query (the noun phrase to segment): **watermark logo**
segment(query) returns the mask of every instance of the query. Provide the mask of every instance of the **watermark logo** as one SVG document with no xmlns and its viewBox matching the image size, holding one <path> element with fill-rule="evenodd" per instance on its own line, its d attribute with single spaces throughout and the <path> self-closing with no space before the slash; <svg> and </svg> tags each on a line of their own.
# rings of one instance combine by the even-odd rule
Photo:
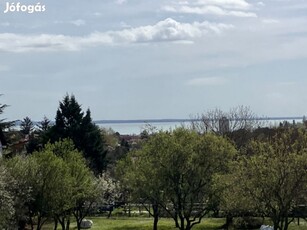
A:
<svg viewBox="0 0 307 230">
<path fill-rule="evenodd" d="M 5 8 L 4 13 L 17 12 L 23 12 L 31 14 L 33 13 L 40 12 L 45 12 L 46 10 L 46 6 L 41 4 L 39 1 L 38 3 L 33 5 L 29 5 L 23 4 L 19 2 L 15 3 L 14 2 L 10 3 L 11 2 L 6 2 L 6 4 Z"/>
</svg>

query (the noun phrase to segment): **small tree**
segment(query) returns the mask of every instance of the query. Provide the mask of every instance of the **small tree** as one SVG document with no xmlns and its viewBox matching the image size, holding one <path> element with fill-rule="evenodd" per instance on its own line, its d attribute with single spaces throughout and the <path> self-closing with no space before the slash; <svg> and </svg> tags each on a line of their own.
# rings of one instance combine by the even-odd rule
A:
<svg viewBox="0 0 307 230">
<path fill-rule="evenodd" d="M 43 120 L 39 122 L 37 126 L 38 126 L 40 132 L 44 132 L 48 131 L 51 126 L 51 122 L 45 115 L 43 119 Z"/>
<path fill-rule="evenodd" d="M 161 207 L 174 219 L 177 228 L 181 230 L 189 230 L 201 221 L 211 208 L 216 192 L 213 188 L 213 174 L 220 172 L 226 172 L 228 162 L 235 152 L 234 147 L 223 138 L 210 134 L 204 135 L 200 135 L 193 131 L 180 128 L 170 132 L 160 132 L 151 136 L 144 144 L 141 149 L 133 153 L 128 154 L 130 161 L 125 171 L 127 176 L 122 179 L 125 184 L 125 178 L 130 181 L 130 190 L 141 198 L 147 198 L 154 205 Z"/>
<path fill-rule="evenodd" d="M 15 213 L 14 204 L 14 195 L 12 191 L 12 187 L 15 187 L 15 182 L 14 178 L 12 178 L 8 171 L 3 164 L 2 160 L 0 163 L 0 216 L 0 228 L 3 229 L 8 229 L 13 223 Z"/>
<path fill-rule="evenodd" d="M 66 138 L 65 140 L 46 145 L 43 151 L 49 151 L 62 160 L 66 167 L 65 173 L 61 182 L 61 188 L 57 189 L 63 194 L 57 197 L 57 199 L 53 201 L 53 214 L 61 225 L 63 230 L 65 229 L 69 229 L 70 221 L 70 215 L 74 215 L 76 219 L 78 229 L 80 229 L 81 222 L 88 213 L 91 207 L 98 197 L 97 193 L 94 176 L 86 164 L 85 160 L 80 152 L 75 147 L 72 141 Z"/>
<path fill-rule="evenodd" d="M 97 194 L 96 191 L 95 180 L 82 155 L 74 146 L 71 140 L 64 140 L 53 144 L 48 144 L 41 150 L 26 157 L 19 156 L 8 160 L 6 167 L 16 181 L 16 186 L 12 186 L 12 190 L 15 200 L 16 220 L 22 220 L 29 219 L 32 224 L 32 230 L 34 225 L 32 220 L 35 216 L 37 220 L 37 229 L 41 229 L 47 219 L 54 218 L 56 222 L 61 224 L 62 230 L 69 229 L 71 215 L 75 215 L 77 220 L 78 230 L 82 220 L 87 213 L 90 206 L 95 200 Z"/>
<path fill-rule="evenodd" d="M 38 128 L 39 129 L 35 129 L 34 132 L 30 132 L 33 134 L 29 136 L 29 141 L 26 146 L 27 153 L 30 154 L 34 152 L 34 151 L 38 151 L 42 149 L 45 142 L 46 143 L 47 143 L 49 139 L 47 135 L 48 132 L 51 126 L 51 121 L 46 117 L 44 117 L 42 121 L 38 122 L 37 126 Z"/>
<path fill-rule="evenodd" d="M 192 118 L 191 128 L 201 133 L 212 132 L 219 134 L 224 134 L 228 132 L 232 132 L 233 131 L 242 129 L 249 130 L 256 128 L 263 123 L 251 109 L 247 106 L 238 106 L 232 108 L 227 112 L 221 110 L 217 108 L 206 112 L 197 116 Z"/>
<path fill-rule="evenodd" d="M 28 158 L 20 155 L 16 156 L 16 157 L 9 159 L 5 161 L 5 167 L 7 171 L 11 178 L 12 183 L 10 183 L 10 189 L 11 193 L 14 198 L 14 215 L 15 225 L 17 225 L 19 229 L 24 229 L 27 221 L 30 221 L 33 230 L 34 226 L 32 219 L 35 214 L 34 208 L 33 204 L 35 197 L 33 193 L 34 192 L 32 184 L 35 178 L 36 165 L 31 162 Z"/>
<path fill-rule="evenodd" d="M 51 217 L 56 213 L 60 207 L 67 207 L 67 202 L 65 202 L 70 196 L 71 192 L 70 191 L 72 186 L 71 184 L 71 178 L 69 174 L 68 169 L 64 161 L 47 148 L 46 148 L 41 152 L 37 152 L 33 154 L 30 158 L 37 167 L 36 172 L 36 178 L 33 182 L 33 186 L 35 199 L 33 204 L 37 215 L 37 230 L 40 229 L 47 219 Z"/>
<path fill-rule="evenodd" d="M 20 127 L 20 132 L 24 135 L 30 135 L 34 129 L 34 125 L 32 121 L 29 117 L 25 117 L 21 122 Z"/>
<path fill-rule="evenodd" d="M 122 192 L 119 184 L 115 179 L 111 177 L 109 173 L 106 172 L 102 174 L 96 179 L 97 187 L 97 196 L 96 207 L 107 206 L 109 207 L 108 219 L 109 217 L 110 219 L 112 212 L 116 206 L 116 203 L 122 200 L 123 193 Z"/>
<path fill-rule="evenodd" d="M 275 230 L 287 230 L 289 225 L 294 220 L 290 215 L 291 210 L 297 205 L 306 201 L 306 197 L 303 192 L 306 190 L 307 166 L 307 134 L 305 130 L 289 129 L 281 132 L 266 141 L 252 141 L 245 150 L 249 152 L 240 157 L 236 162 L 233 162 L 232 173 L 223 180 L 228 185 L 223 196 L 225 201 L 224 206 L 227 210 L 238 210 L 238 206 L 242 211 L 248 211 L 253 210 L 264 216 L 270 216 L 273 222 Z"/>
</svg>

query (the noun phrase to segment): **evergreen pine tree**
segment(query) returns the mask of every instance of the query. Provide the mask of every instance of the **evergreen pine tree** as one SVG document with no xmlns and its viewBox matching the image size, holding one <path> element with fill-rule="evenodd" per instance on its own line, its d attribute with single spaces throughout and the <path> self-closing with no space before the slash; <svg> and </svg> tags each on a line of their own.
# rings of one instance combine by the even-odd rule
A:
<svg viewBox="0 0 307 230">
<path fill-rule="evenodd" d="M 88 109 L 84 115 L 80 106 L 73 95 L 66 95 L 63 100 L 60 104 L 56 114 L 55 125 L 51 127 L 48 133 L 49 140 L 53 142 L 57 141 L 61 139 L 70 138 L 74 143 L 78 150 L 83 152 L 84 157 L 87 159 L 88 163 L 92 170 L 96 173 L 100 173 L 104 169 L 105 165 L 104 159 L 107 151 L 103 137 L 100 132 L 99 127 L 92 122 L 90 110 Z"/>
</svg>

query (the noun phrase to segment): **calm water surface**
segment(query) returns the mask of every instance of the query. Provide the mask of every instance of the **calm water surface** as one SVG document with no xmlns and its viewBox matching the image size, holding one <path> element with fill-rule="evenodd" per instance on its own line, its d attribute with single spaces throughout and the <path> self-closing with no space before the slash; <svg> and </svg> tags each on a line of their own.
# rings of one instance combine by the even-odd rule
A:
<svg viewBox="0 0 307 230">
<path fill-rule="evenodd" d="M 108 129 L 110 128 L 116 132 L 118 132 L 123 135 L 136 135 L 140 134 L 143 130 L 148 129 L 163 130 L 165 131 L 174 129 L 183 125 L 188 127 L 189 123 L 187 122 L 164 122 L 158 123 L 160 122 L 156 123 L 116 123 L 102 124 L 98 124 L 99 127 Z"/>
</svg>

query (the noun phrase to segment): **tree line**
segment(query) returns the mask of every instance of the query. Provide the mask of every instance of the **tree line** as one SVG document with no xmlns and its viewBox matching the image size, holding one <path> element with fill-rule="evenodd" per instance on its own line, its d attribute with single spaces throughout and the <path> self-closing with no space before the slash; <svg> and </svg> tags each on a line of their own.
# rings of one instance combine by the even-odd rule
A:
<svg viewBox="0 0 307 230">
<path fill-rule="evenodd" d="M 252 126 L 229 129 L 225 132 L 219 132 L 216 125 L 211 129 L 209 123 L 203 123 L 205 128 L 200 130 L 201 125 L 196 128 L 179 128 L 172 131 L 160 131 L 149 136 L 140 149 L 128 153 L 125 158 L 118 162 L 116 170 L 122 185 L 130 195 L 130 199 L 145 205 L 151 204 L 150 212 L 154 219 L 153 226 L 154 230 L 158 229 L 159 218 L 167 216 L 174 220 L 174 226 L 181 230 L 190 230 L 209 215 L 223 216 L 226 220 L 225 229 L 231 228 L 235 217 L 243 217 L 247 229 L 251 228 L 253 217 L 270 217 L 275 230 L 286 230 L 296 217 L 306 217 L 307 157 L 307 129 L 304 123 L 300 126 L 282 125 L 272 128 L 262 127 L 252 128 Z M 255 227 L 260 227 L 259 221 Z M 299 207 L 304 210 L 299 211 Z"/>
<path fill-rule="evenodd" d="M 41 229 L 47 220 L 54 220 L 54 228 L 69 229 L 71 218 L 74 218 L 79 230 L 83 219 L 95 206 L 112 202 L 119 191 L 115 182 L 106 171 L 107 140 L 106 136 L 92 121 L 89 109 L 84 113 L 73 95 L 66 95 L 59 104 L 54 123 L 45 117 L 38 125 L 37 130 L 29 117 L 24 118 L 21 122 L 19 131 L 11 128 L 14 122 L 8 122 L 4 119 L 0 121 L 0 140 L 2 144 L 2 157 L 0 161 L 0 199 L 1 203 L 0 212 L 0 228 L 5 229 L 25 229 L 27 225 L 32 229 Z M 0 115 L 8 105 L 0 104 Z"/>
<path fill-rule="evenodd" d="M 274 230 L 287 230 L 295 216 L 296 208 L 306 204 L 307 168 L 307 130 L 305 124 L 299 126 L 283 125 L 271 128 L 264 127 L 253 119 L 254 115 L 248 107 L 238 107 L 227 113 L 215 110 L 203 114 L 188 127 L 182 127 L 167 131 L 148 130 L 141 133 L 138 145 L 133 148 L 116 134 L 105 130 L 101 131 L 92 121 L 90 111 L 83 112 L 74 96 L 66 95 L 59 105 L 54 123 L 45 118 L 39 124 L 38 129 L 34 131 L 32 120 L 27 117 L 22 121 L 20 131 L 9 130 L 10 122 L 0 121 L 0 141 L 8 146 L 21 136 L 29 138 L 26 147 L 26 151 L 22 154 L 13 151 L 8 147 L 0 162 L 0 208 L 0 227 L 6 230 L 15 225 L 22 230 L 27 225 L 40 230 L 47 220 L 53 220 L 55 229 L 60 228 L 68 230 L 72 219 L 76 220 L 78 230 L 84 217 L 103 204 L 110 204 L 116 201 L 143 204 L 153 218 L 153 229 L 157 230 L 160 217 L 171 217 L 174 221 L 174 227 L 181 230 L 189 230 L 210 215 L 223 216 L 226 220 L 224 228 L 230 228 L 234 217 L 270 217 L 274 226 Z M 0 104 L 0 115 L 8 106 Z"/>
</svg>

